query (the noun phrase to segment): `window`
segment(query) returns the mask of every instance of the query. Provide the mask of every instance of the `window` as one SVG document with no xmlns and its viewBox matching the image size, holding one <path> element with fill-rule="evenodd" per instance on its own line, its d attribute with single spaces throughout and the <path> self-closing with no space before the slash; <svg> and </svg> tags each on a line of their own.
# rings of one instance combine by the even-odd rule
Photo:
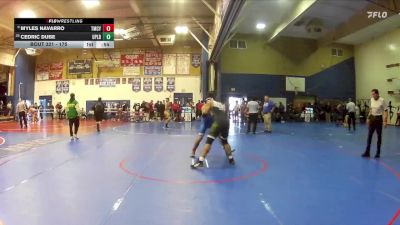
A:
<svg viewBox="0 0 400 225">
<path fill-rule="evenodd" d="M 334 56 L 340 57 L 343 56 L 343 51 L 344 50 L 340 49 L 333 48 L 331 52 L 331 55 Z"/>
<path fill-rule="evenodd" d="M 247 44 L 246 41 L 242 40 L 231 40 L 230 43 L 230 48 L 235 49 L 245 49 L 247 48 Z"/>
</svg>

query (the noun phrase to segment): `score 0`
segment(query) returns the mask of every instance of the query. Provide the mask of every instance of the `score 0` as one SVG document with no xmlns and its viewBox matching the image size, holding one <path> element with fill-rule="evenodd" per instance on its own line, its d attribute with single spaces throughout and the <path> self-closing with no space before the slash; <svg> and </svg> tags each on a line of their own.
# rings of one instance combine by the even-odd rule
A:
<svg viewBox="0 0 400 225">
<path fill-rule="evenodd" d="M 114 39 L 114 24 L 103 24 L 103 38 L 102 36 L 103 41 L 113 41 Z"/>
<path fill-rule="evenodd" d="M 103 32 L 114 32 L 114 24 L 103 24 Z"/>
</svg>

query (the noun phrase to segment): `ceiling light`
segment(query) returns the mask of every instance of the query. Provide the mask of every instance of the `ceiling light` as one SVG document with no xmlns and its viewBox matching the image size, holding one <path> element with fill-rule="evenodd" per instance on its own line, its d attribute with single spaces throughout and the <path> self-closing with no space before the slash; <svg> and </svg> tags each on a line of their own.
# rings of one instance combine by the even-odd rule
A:
<svg viewBox="0 0 400 225">
<path fill-rule="evenodd" d="M 176 33 L 179 34 L 187 34 L 189 29 L 188 28 L 187 26 L 176 26 L 175 29 Z"/>
<path fill-rule="evenodd" d="M 114 33 L 117 35 L 124 35 L 128 32 L 127 31 L 123 29 L 118 28 L 116 29 L 115 29 Z"/>
<path fill-rule="evenodd" d="M 36 16 L 36 14 L 31 10 L 24 10 L 20 12 L 18 16 L 20 17 L 18 18 L 35 18 Z"/>
<path fill-rule="evenodd" d="M 265 29 L 266 25 L 267 24 L 261 23 L 257 23 L 256 27 L 258 30 L 262 30 Z"/>
<path fill-rule="evenodd" d="M 397 49 L 396 45 L 393 44 L 389 44 L 388 47 L 390 50 L 395 51 Z"/>
<path fill-rule="evenodd" d="M 92 8 L 100 5 L 100 4 L 99 0 L 82 0 L 83 5 L 87 8 Z"/>
</svg>

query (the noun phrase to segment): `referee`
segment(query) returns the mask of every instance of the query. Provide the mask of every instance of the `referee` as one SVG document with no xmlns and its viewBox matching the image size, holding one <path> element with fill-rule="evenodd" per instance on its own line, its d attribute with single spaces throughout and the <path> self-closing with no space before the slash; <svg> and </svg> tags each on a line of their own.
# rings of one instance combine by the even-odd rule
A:
<svg viewBox="0 0 400 225">
<path fill-rule="evenodd" d="M 388 106 L 385 100 L 379 96 L 379 91 L 376 89 L 372 89 L 372 96 L 370 105 L 370 109 L 367 122 L 369 129 L 368 135 L 367 146 L 365 151 L 362 155 L 362 157 L 370 157 L 370 148 L 373 134 L 376 130 L 378 136 L 377 145 L 377 150 L 375 158 L 380 158 L 381 149 L 382 135 L 382 129 L 383 125 L 386 129 L 387 124 L 388 114 L 387 109 L 388 111 Z"/>
<path fill-rule="evenodd" d="M 356 124 L 355 119 L 356 119 L 355 115 L 356 111 L 356 106 L 354 102 L 353 102 L 351 98 L 349 98 L 349 102 L 347 103 L 346 108 L 348 115 L 348 129 L 350 132 L 351 128 L 351 123 L 353 126 L 354 132 L 356 129 Z"/>
<path fill-rule="evenodd" d="M 247 109 L 249 118 L 248 120 L 247 135 L 250 131 L 252 125 L 252 133 L 255 134 L 257 125 L 258 116 L 259 110 L 259 106 L 258 102 L 255 101 L 255 98 L 251 98 L 251 102 L 250 100 L 247 105 L 248 111 Z"/>
</svg>

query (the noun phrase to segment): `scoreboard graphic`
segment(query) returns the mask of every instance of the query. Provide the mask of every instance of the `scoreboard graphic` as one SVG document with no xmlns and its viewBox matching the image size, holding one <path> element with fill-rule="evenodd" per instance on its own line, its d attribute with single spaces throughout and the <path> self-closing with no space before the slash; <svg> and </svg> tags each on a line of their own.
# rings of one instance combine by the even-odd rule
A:
<svg viewBox="0 0 400 225">
<path fill-rule="evenodd" d="M 82 18 L 78 19 L 72 18 L 14 18 L 14 47 L 17 48 L 114 48 L 114 18 Z"/>
</svg>

